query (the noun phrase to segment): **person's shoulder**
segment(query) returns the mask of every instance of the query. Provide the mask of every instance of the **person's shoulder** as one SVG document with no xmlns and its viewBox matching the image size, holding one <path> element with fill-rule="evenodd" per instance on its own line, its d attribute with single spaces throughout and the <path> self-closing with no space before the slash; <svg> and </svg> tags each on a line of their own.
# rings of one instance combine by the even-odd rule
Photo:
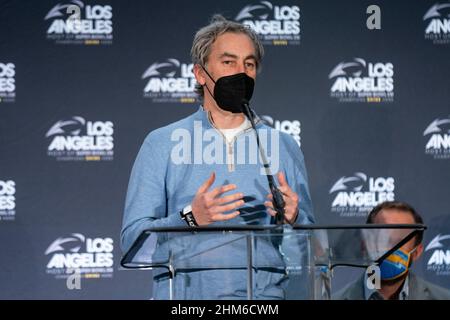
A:
<svg viewBox="0 0 450 320">
<path fill-rule="evenodd" d="M 289 158 L 304 161 L 304 155 L 302 150 L 299 144 L 294 138 L 291 134 L 283 132 L 280 131 L 279 136 L 280 146 L 280 150 L 281 154 L 289 155 Z M 275 130 L 277 129 L 272 129 Z"/>
<path fill-rule="evenodd" d="M 265 131 L 269 134 L 266 135 L 270 137 L 278 136 L 279 138 L 280 145 L 284 146 L 288 148 L 300 149 L 299 145 L 293 137 L 293 136 L 285 132 L 283 132 L 270 126 L 263 122 L 257 127 L 259 132 Z"/>
<path fill-rule="evenodd" d="M 344 287 L 336 292 L 337 293 L 332 294 L 332 300 L 363 300 L 364 298 L 364 282 L 363 284 L 364 279 L 365 278 L 361 277 L 356 280 L 348 284 Z"/>
<path fill-rule="evenodd" d="M 411 289 L 410 295 L 413 299 L 428 300 L 450 300 L 450 291 L 447 289 L 435 284 L 428 281 L 414 274 L 410 274 L 410 291 Z"/>
<path fill-rule="evenodd" d="M 198 112 L 195 112 L 186 117 L 153 130 L 148 133 L 145 139 L 145 143 L 156 144 L 165 144 L 171 141 L 171 139 L 175 132 L 175 135 L 178 129 L 180 131 L 185 130 L 192 131 L 193 127 L 194 120 L 198 117 Z"/>
</svg>

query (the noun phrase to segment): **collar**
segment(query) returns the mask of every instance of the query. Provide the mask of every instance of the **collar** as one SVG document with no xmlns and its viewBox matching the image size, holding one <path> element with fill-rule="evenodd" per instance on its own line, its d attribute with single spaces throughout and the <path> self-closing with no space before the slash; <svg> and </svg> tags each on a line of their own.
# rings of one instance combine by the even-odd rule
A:
<svg viewBox="0 0 450 320">
<path fill-rule="evenodd" d="M 209 128 L 213 128 L 217 130 L 220 130 L 214 126 L 209 110 L 205 110 L 203 105 L 200 105 L 198 110 L 196 113 L 196 117 L 198 120 L 202 120 L 203 126 Z M 251 107 L 250 110 L 253 114 L 255 119 L 255 125 L 258 130 L 260 128 L 259 127 L 263 125 L 263 121 L 262 120 L 255 112 Z M 249 122 L 247 118 L 245 119 Z M 244 123 L 246 123 L 245 120 Z"/>
<path fill-rule="evenodd" d="M 225 133 L 225 132 L 229 133 L 228 132 L 232 133 L 233 132 L 238 132 L 243 131 L 247 129 L 251 128 L 251 124 L 247 117 L 244 117 L 244 120 L 238 127 L 225 129 L 218 129 L 221 131 Z"/>
</svg>

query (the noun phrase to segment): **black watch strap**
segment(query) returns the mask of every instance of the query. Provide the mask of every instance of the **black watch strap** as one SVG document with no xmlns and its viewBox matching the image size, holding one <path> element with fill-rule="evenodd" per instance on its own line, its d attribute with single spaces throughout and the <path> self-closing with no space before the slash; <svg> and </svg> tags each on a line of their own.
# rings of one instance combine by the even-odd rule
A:
<svg viewBox="0 0 450 320">
<path fill-rule="evenodd" d="M 185 207 L 182 211 L 180 211 L 181 218 L 191 227 L 195 227 L 198 226 L 198 225 L 192 212 L 192 208 L 190 204 L 189 206 Z"/>
</svg>

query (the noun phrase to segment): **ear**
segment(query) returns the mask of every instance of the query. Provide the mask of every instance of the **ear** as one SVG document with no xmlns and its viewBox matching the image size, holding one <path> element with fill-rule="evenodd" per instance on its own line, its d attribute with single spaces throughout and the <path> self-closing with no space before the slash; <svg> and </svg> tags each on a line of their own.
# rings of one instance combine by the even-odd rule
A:
<svg viewBox="0 0 450 320">
<path fill-rule="evenodd" d="M 195 64 L 193 68 L 193 72 L 196 79 L 199 84 L 203 86 L 206 82 L 205 74 L 203 69 L 202 68 L 199 64 Z"/>
<path fill-rule="evenodd" d="M 411 257 L 413 261 L 415 261 L 419 259 L 423 252 L 424 248 L 422 243 L 420 243 L 417 247 L 415 251 L 412 253 Z"/>
</svg>

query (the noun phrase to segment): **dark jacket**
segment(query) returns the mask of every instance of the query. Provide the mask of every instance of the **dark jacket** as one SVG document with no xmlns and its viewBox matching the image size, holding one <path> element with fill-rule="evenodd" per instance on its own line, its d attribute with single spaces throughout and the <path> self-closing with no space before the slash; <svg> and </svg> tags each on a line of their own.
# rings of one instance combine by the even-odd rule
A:
<svg viewBox="0 0 450 320">
<path fill-rule="evenodd" d="M 433 284 L 418 277 L 411 272 L 409 275 L 409 291 L 408 300 L 450 300 L 450 292 L 448 290 Z M 365 276 L 363 275 L 356 281 L 351 283 L 347 286 L 342 289 L 332 296 L 333 299 L 338 300 L 361 300 L 365 299 L 364 294 Z"/>
</svg>

